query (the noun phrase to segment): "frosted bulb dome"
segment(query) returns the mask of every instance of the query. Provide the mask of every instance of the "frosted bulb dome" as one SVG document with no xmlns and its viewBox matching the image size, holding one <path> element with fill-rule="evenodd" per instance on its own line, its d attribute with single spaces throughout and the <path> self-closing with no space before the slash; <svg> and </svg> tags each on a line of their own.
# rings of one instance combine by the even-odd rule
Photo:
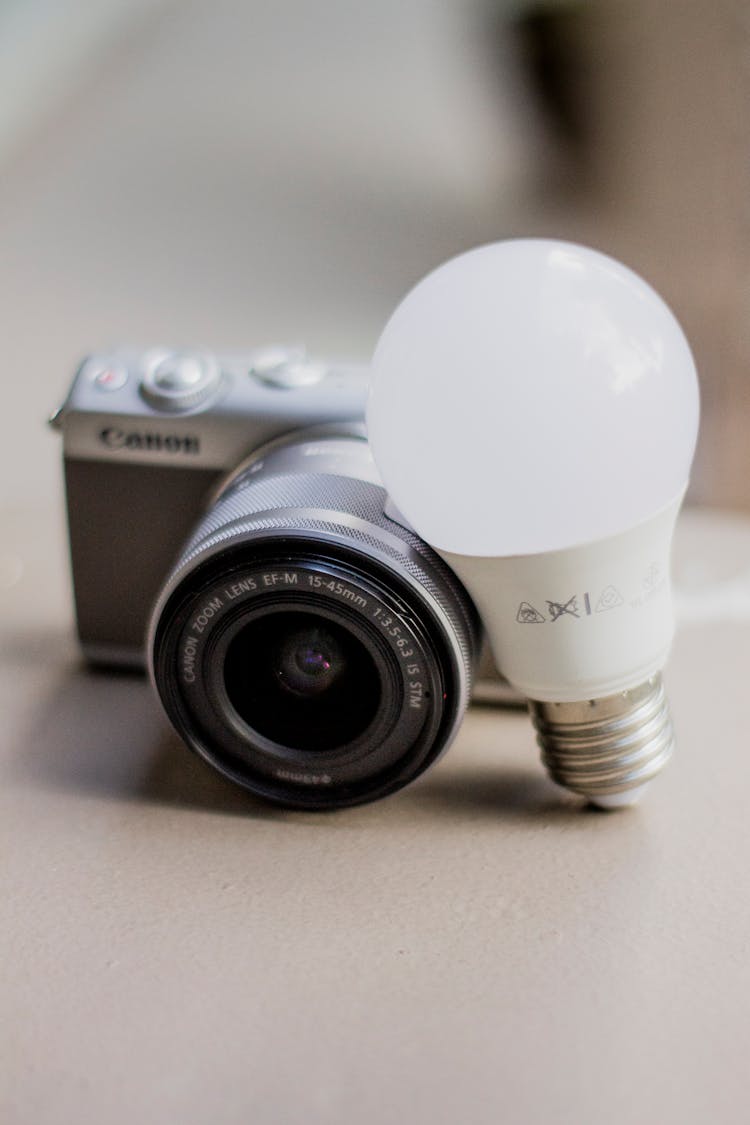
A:
<svg viewBox="0 0 750 1125">
<path fill-rule="evenodd" d="M 685 336 L 667 305 L 641 278 L 608 256 L 574 244 L 536 239 L 500 242 L 461 255 L 431 273 L 406 296 L 386 326 L 375 352 L 367 420 L 375 460 L 393 501 L 421 536 L 440 550 L 482 557 L 544 553 L 601 539 L 641 523 L 678 498 L 685 488 L 697 434 L 698 392 L 695 367 Z"/>
</svg>

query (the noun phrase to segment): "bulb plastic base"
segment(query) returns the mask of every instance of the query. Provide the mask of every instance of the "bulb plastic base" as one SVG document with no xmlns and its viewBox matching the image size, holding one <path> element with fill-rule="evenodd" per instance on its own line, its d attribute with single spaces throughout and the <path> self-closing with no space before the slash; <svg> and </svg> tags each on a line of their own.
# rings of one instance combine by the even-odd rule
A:
<svg viewBox="0 0 750 1125">
<path fill-rule="evenodd" d="M 542 753 L 542 760 L 552 779 L 562 786 L 586 797 L 593 803 L 609 809 L 635 803 L 646 784 L 660 772 L 673 753 L 674 739 L 668 703 L 660 675 L 655 675 L 642 684 L 628 690 L 597 699 L 574 702 L 552 702 L 530 701 L 529 708 Z"/>
</svg>

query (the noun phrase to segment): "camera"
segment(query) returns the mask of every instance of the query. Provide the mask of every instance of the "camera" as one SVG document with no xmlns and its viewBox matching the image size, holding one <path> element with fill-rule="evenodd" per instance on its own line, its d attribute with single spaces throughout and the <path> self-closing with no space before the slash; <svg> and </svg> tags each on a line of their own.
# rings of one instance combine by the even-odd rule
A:
<svg viewBox="0 0 750 1125">
<path fill-rule="evenodd" d="M 51 421 L 63 434 L 66 500 L 77 627 L 84 656 L 95 665 L 147 668 L 164 710 L 184 741 L 230 779 L 269 799 L 295 807 L 322 809 L 356 804 L 392 793 L 424 771 L 445 750 L 461 723 L 480 656 L 482 631 L 474 606 L 453 572 L 393 511 L 370 453 L 363 424 L 368 369 L 311 360 L 300 348 L 272 347 L 240 355 L 221 356 L 157 349 L 91 355 L 79 366 L 66 400 Z M 414 471 L 419 472 L 419 449 L 413 449 Z M 500 683 L 490 666 L 489 683 Z"/>
</svg>

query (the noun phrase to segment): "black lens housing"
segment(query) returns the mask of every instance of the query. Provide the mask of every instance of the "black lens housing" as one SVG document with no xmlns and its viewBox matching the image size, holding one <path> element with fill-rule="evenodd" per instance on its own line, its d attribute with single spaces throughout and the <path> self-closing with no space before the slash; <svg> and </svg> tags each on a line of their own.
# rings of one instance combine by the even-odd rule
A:
<svg viewBox="0 0 750 1125">
<path fill-rule="evenodd" d="M 454 723 L 461 690 L 455 656 L 444 630 L 424 600 L 393 571 L 340 546 L 314 542 L 307 536 L 254 541 L 213 557 L 189 572 L 162 610 L 155 635 L 153 672 L 157 689 L 172 722 L 185 741 L 225 775 L 263 797 L 291 806 L 320 809 L 352 805 L 381 797 L 403 786 L 437 758 Z M 250 710 L 243 714 L 227 685 L 226 657 L 243 632 L 264 619 L 281 621 L 284 614 L 304 614 L 340 631 L 360 653 L 359 669 L 378 679 L 351 686 L 365 695 L 364 720 L 344 729 L 345 737 L 298 746 L 274 736 L 268 715 L 253 723 Z"/>
</svg>

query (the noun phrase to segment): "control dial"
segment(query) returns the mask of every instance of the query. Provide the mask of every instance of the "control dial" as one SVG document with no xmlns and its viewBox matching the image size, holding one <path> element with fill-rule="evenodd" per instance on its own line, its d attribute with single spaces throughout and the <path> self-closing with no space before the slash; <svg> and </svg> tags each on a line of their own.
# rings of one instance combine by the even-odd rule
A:
<svg viewBox="0 0 750 1125">
<path fill-rule="evenodd" d="M 199 406 L 215 393 L 221 382 L 221 371 L 215 359 L 211 356 L 162 350 L 147 353 L 143 363 L 140 392 L 148 403 L 157 409 L 170 412 L 183 412 Z"/>
</svg>

